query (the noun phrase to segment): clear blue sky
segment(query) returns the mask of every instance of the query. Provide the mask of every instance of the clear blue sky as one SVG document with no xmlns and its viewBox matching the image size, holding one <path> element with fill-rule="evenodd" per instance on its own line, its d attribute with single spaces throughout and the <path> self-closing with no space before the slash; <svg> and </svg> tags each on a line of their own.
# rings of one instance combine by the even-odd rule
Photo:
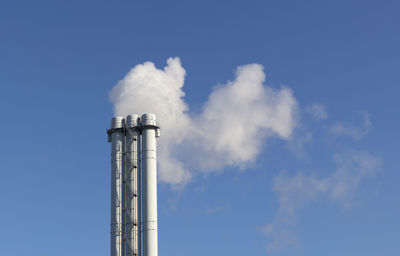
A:
<svg viewBox="0 0 400 256">
<path fill-rule="evenodd" d="M 292 89 L 299 106 L 300 119 L 292 141 L 288 142 L 276 138 L 267 142 L 250 169 L 241 170 L 237 167 L 226 168 L 218 174 L 198 175 L 182 190 L 174 191 L 166 184 L 159 184 L 159 255 L 335 255 L 396 256 L 400 254 L 399 144 L 400 44 L 400 3 L 396 1 L 252 1 L 184 1 L 6 1 L 0 3 L 0 108 L 1 114 L 0 175 L 0 255 L 59 255 L 109 255 L 109 203 L 110 199 L 109 146 L 107 142 L 106 129 L 113 114 L 107 92 L 136 64 L 152 61 L 161 69 L 168 57 L 180 57 L 187 74 L 185 83 L 186 101 L 194 112 L 199 111 L 214 85 L 234 79 L 233 72 L 237 66 L 252 63 L 263 64 L 267 77 L 267 85 L 278 89 L 282 84 Z M 337 189 L 344 186 L 348 188 L 337 194 Z M 347 164 L 347 158 L 359 160 Z M 285 195 L 291 205 L 284 204 Z"/>
</svg>

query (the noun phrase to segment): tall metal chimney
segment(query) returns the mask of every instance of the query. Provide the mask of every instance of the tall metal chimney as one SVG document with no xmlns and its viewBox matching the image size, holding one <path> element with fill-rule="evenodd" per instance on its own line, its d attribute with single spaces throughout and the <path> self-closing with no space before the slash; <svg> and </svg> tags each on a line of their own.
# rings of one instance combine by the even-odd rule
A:
<svg viewBox="0 0 400 256">
<path fill-rule="evenodd" d="M 142 125 L 142 138 L 143 146 L 142 150 L 143 184 L 143 221 L 142 219 L 143 227 L 143 256 L 158 256 L 158 242 L 157 207 L 157 178 L 156 155 L 156 135 L 159 136 L 159 128 L 156 123 L 156 116 L 153 114 L 144 114 L 141 119 Z"/>
<path fill-rule="evenodd" d="M 126 197 L 126 219 L 125 217 L 126 225 L 126 256 L 136 256 L 140 255 L 140 247 L 141 243 L 140 238 L 140 214 L 141 210 L 140 193 L 140 165 L 139 161 L 140 145 L 140 121 L 138 115 L 129 115 L 126 119 L 126 191 L 125 189 Z"/>
<path fill-rule="evenodd" d="M 111 142 L 111 256 L 158 256 L 157 205 L 157 195 L 156 138 L 160 136 L 160 128 L 157 126 L 155 114 L 143 114 L 141 118 L 137 115 L 130 115 L 126 117 L 126 123 L 123 117 L 116 116 L 112 119 L 111 128 L 107 131 L 108 135 L 108 141 Z"/>
<path fill-rule="evenodd" d="M 109 142 L 111 142 L 111 256 L 122 256 L 122 232 L 123 228 L 122 223 L 122 207 L 123 203 L 122 198 L 122 188 L 123 184 L 122 180 L 123 176 L 123 166 L 124 136 L 124 121 L 123 117 L 119 116 L 112 118 L 111 128 L 109 131 Z"/>
</svg>

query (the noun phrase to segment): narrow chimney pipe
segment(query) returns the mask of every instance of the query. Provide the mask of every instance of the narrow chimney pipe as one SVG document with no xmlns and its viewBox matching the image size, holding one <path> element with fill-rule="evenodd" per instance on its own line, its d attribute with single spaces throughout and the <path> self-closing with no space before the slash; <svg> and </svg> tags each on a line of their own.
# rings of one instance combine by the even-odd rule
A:
<svg viewBox="0 0 400 256">
<path fill-rule="evenodd" d="M 140 255 L 140 247 L 141 243 L 140 226 L 141 219 L 140 214 L 141 210 L 140 193 L 140 165 L 139 161 L 140 143 L 140 121 L 138 115 L 129 115 L 126 119 L 126 193 L 126 216 L 125 220 L 126 224 L 126 256 L 136 256 Z"/>
<path fill-rule="evenodd" d="M 156 149 L 156 132 L 158 129 L 156 122 L 156 116 L 153 114 L 145 114 L 141 116 L 142 130 L 142 162 L 143 186 L 142 190 L 143 194 L 143 214 L 142 218 L 143 238 L 143 256 L 158 256 L 158 236 L 157 213 L 157 182 Z"/>
<path fill-rule="evenodd" d="M 123 117 L 117 116 L 112 119 L 111 127 L 109 135 L 109 140 L 111 143 L 111 249 L 111 256 L 122 256 L 122 232 L 123 228 L 122 217 L 122 208 L 123 204 L 122 200 L 123 174 L 123 169 L 124 133 L 123 129 L 124 125 L 124 121 Z"/>
</svg>

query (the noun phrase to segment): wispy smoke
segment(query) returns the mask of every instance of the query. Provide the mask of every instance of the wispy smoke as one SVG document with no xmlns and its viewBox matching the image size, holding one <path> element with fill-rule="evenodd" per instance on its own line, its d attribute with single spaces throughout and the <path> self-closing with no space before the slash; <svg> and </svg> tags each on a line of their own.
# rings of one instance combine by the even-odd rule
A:
<svg viewBox="0 0 400 256">
<path fill-rule="evenodd" d="M 318 120 L 322 120 L 327 119 L 328 116 L 324 105 L 320 103 L 314 103 L 306 108 L 306 112 L 311 115 L 314 119 Z"/>
<path fill-rule="evenodd" d="M 273 136 L 289 140 L 296 125 L 297 104 L 292 92 L 289 88 L 274 89 L 264 85 L 265 77 L 262 66 L 258 64 L 251 64 L 238 67 L 235 74 L 235 79 L 217 87 L 211 92 L 200 113 L 191 113 L 184 99 L 185 94 L 183 90 L 184 80 L 186 73 L 182 66 L 179 58 L 169 58 L 165 69 L 157 69 L 153 63 L 149 62 L 135 66 L 128 73 L 110 92 L 110 99 L 114 106 L 114 114 L 124 116 L 134 113 L 155 113 L 161 125 L 162 135 L 159 142 L 159 177 L 161 181 L 169 183 L 175 186 L 181 186 L 187 183 L 193 175 L 199 172 L 209 172 L 221 170 L 225 165 L 243 167 L 255 160 L 267 138 Z"/>
<path fill-rule="evenodd" d="M 319 178 L 315 176 L 302 173 L 293 176 L 289 176 L 283 173 L 275 178 L 273 188 L 278 196 L 279 207 L 274 222 L 264 227 L 264 231 L 270 238 L 267 244 L 267 249 L 271 252 L 276 252 L 288 246 L 293 246 L 298 244 L 298 238 L 292 230 L 292 228 L 296 221 L 296 212 L 309 203 L 316 200 L 321 199 L 329 200 L 338 203 L 343 207 L 347 207 L 351 206 L 353 202 L 352 198 L 363 180 L 372 176 L 381 169 L 382 163 L 382 159 L 367 152 L 361 151 L 351 151 L 341 155 L 335 155 L 334 160 L 337 165 L 336 170 L 326 177 Z"/>
<path fill-rule="evenodd" d="M 337 122 L 330 127 L 330 132 L 335 135 L 343 135 L 352 137 L 355 140 L 359 140 L 363 138 L 370 130 L 372 126 L 369 115 L 367 112 L 361 112 L 362 119 L 362 123 L 361 125 L 357 125 L 353 123 L 347 122 L 348 123 Z"/>
</svg>

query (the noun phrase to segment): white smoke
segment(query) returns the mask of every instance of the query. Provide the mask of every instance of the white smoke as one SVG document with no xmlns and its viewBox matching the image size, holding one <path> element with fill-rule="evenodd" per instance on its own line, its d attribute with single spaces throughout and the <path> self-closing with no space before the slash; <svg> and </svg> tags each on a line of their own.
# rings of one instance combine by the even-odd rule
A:
<svg viewBox="0 0 400 256">
<path fill-rule="evenodd" d="M 279 251 L 288 246 L 294 246 L 298 244 L 298 239 L 296 235 L 293 231 L 293 227 L 296 222 L 296 214 L 301 208 L 314 201 L 323 199 L 335 202 L 346 208 L 352 206 L 354 197 L 358 188 L 364 180 L 375 175 L 382 167 L 383 162 L 381 158 L 364 151 L 349 151 L 344 154 L 336 154 L 334 158 L 337 168 L 331 173 L 324 177 L 318 177 L 300 172 L 296 175 L 292 176 L 282 173 L 274 179 L 273 189 L 278 196 L 279 206 L 274 221 L 264 227 L 264 231 L 270 238 L 267 244 L 268 251 L 273 252 Z"/>
<path fill-rule="evenodd" d="M 237 68 L 235 80 L 214 88 L 203 108 L 201 113 L 190 113 L 189 108 L 184 100 L 185 94 L 182 90 L 186 73 L 182 66 L 179 58 L 169 58 L 163 70 L 157 69 L 153 63 L 149 62 L 135 66 L 128 73 L 110 92 L 110 99 L 114 106 L 114 114 L 124 116 L 130 114 L 155 113 L 161 125 L 162 134 L 159 143 L 159 177 L 161 181 L 169 183 L 175 186 L 181 186 L 187 183 L 196 172 L 204 172 L 217 171 L 228 165 L 244 167 L 255 159 L 266 139 L 271 136 L 277 136 L 289 140 L 293 130 L 296 126 L 297 103 L 290 88 L 273 89 L 263 85 L 265 78 L 262 65 L 256 64 L 245 65 Z"/>
<path fill-rule="evenodd" d="M 343 135 L 351 137 L 355 140 L 359 140 L 363 138 L 364 136 L 368 134 L 372 126 L 372 124 L 368 113 L 366 112 L 361 112 L 362 122 L 361 124 L 357 124 L 349 122 L 337 122 L 330 127 L 330 132 L 335 135 Z"/>
</svg>

